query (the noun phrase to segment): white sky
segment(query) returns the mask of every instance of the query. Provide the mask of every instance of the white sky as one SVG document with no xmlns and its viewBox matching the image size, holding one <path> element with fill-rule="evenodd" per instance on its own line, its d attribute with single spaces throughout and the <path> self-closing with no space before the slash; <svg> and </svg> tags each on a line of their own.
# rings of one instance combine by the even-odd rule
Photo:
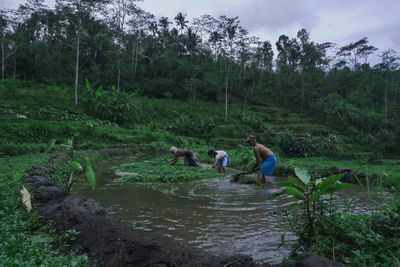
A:
<svg viewBox="0 0 400 267">
<path fill-rule="evenodd" d="M 186 14 L 189 21 L 204 14 L 209 14 L 214 16 L 225 15 L 229 17 L 239 16 L 241 23 L 251 34 L 260 37 L 261 41 L 269 40 L 274 46 L 280 35 L 284 34 L 295 38 L 298 30 L 305 28 L 310 34 L 311 40 L 319 43 L 326 42 L 333 42 L 341 46 L 357 41 L 366 36 L 370 43 L 382 51 L 391 48 L 400 53 L 400 0 L 200 0 L 145 0 L 137 3 L 141 8 L 153 14 L 157 17 L 168 16 L 171 22 L 178 12 Z M 0 8 L 16 8 L 25 0 L 0 0 Z M 55 0 L 44 1 L 50 6 L 54 5 Z"/>
</svg>

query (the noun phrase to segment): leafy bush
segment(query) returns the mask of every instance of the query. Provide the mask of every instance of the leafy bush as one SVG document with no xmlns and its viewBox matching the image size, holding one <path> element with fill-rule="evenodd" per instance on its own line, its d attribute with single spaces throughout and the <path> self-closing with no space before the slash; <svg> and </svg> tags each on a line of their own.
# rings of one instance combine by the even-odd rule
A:
<svg viewBox="0 0 400 267">
<path fill-rule="evenodd" d="M 310 134 L 300 137 L 295 137 L 290 130 L 287 129 L 285 135 L 280 136 L 279 146 L 286 155 L 296 157 L 325 155 L 334 156 L 338 151 L 337 145 L 341 142 L 339 140 L 335 135 L 331 134 L 327 136 L 322 136 L 316 137 Z"/>
<path fill-rule="evenodd" d="M 244 123 L 245 125 L 245 132 L 247 133 L 251 133 L 256 136 L 258 137 L 258 141 L 261 143 L 269 143 L 268 140 L 272 133 L 272 126 L 265 121 L 262 117 L 257 116 L 254 114 L 249 114 L 245 119 Z M 267 115 L 266 118 L 270 118 Z"/>
<path fill-rule="evenodd" d="M 353 210 L 355 204 L 347 204 L 347 208 L 340 210 L 332 201 L 337 198 L 331 193 L 339 191 L 352 185 L 338 182 L 342 175 L 336 175 L 321 179 L 315 179 L 305 172 L 296 169 L 297 178 L 289 177 L 287 182 L 281 182 L 285 187 L 284 191 L 270 196 L 272 198 L 284 193 L 291 195 L 303 203 L 291 209 L 287 214 L 291 229 L 298 237 L 292 247 L 293 256 L 303 251 L 311 251 L 319 255 L 325 256 L 340 262 L 366 266 L 397 266 L 400 255 L 400 199 L 396 199 L 392 204 L 382 210 L 366 215 L 353 215 L 346 212 Z"/>
<path fill-rule="evenodd" d="M 325 214 L 319 217 L 314 226 L 314 232 L 315 236 L 313 244 L 305 249 L 341 262 L 365 266 L 397 266 L 400 255 L 400 203 L 397 199 L 391 206 L 381 211 L 372 214 L 368 216 L 364 215 L 345 215 L 336 210 L 329 214 Z M 307 236 L 302 232 L 294 247 L 296 251 L 304 246 Z M 299 220 L 297 225 L 301 227 Z"/>
<path fill-rule="evenodd" d="M 44 147 L 40 144 L 24 143 L 20 143 L 8 142 L 4 141 L 0 146 L 0 155 L 11 155 L 13 156 L 40 152 L 43 148 Z"/>
<path fill-rule="evenodd" d="M 86 78 L 86 90 L 85 94 L 83 98 L 83 102 L 88 106 L 90 112 L 96 117 L 103 120 L 107 120 L 118 123 L 125 123 L 130 122 L 135 120 L 135 115 L 137 107 L 137 95 L 134 93 L 127 93 L 117 89 L 113 85 L 111 90 L 105 90 L 100 86 L 95 90 Z"/>
<path fill-rule="evenodd" d="M 286 155 L 291 156 L 304 156 L 306 151 L 302 140 L 293 136 L 291 130 L 290 132 L 287 128 L 285 135 L 281 135 L 280 137 L 279 146 Z"/>
<path fill-rule="evenodd" d="M 192 116 L 188 116 L 183 114 L 180 114 L 176 111 L 173 112 L 176 114 L 176 118 L 169 123 L 167 129 L 174 133 L 183 135 L 188 136 L 192 136 L 206 138 L 210 138 L 212 134 L 212 130 L 216 127 L 213 120 L 212 117 L 208 117 L 204 118 L 200 113 L 196 112 Z"/>
</svg>

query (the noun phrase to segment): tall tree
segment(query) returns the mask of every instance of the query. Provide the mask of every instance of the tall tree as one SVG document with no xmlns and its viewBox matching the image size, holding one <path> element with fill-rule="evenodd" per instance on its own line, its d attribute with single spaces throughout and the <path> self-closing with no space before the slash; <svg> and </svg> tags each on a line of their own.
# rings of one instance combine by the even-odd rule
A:
<svg viewBox="0 0 400 267">
<path fill-rule="evenodd" d="M 227 121 L 228 111 L 228 90 L 229 82 L 231 67 L 231 61 L 234 61 L 234 57 L 235 53 L 234 49 L 235 39 L 237 35 L 239 27 L 239 21 L 238 17 L 229 18 L 224 15 L 220 16 L 220 26 L 223 31 L 224 43 L 224 51 L 225 55 L 224 66 L 225 77 L 224 81 L 225 93 L 225 122 Z"/>
<path fill-rule="evenodd" d="M 178 26 L 180 30 L 180 34 L 182 34 L 182 31 L 186 28 L 187 28 L 188 21 L 186 19 L 186 14 L 182 14 L 180 11 L 175 17 L 174 19 L 176 23 L 177 27 Z"/>
<path fill-rule="evenodd" d="M 158 25 L 159 25 L 161 29 L 162 39 L 163 46 L 165 49 L 166 42 L 167 36 L 168 38 L 169 30 L 169 25 L 173 23 L 169 21 L 168 17 L 161 17 L 159 20 Z"/>
<path fill-rule="evenodd" d="M 189 54 L 190 58 L 191 72 L 192 72 L 189 92 L 189 98 L 191 103 L 194 103 L 196 97 L 195 76 L 196 78 L 195 64 L 194 60 L 195 56 L 196 51 L 197 53 L 199 42 L 200 44 L 200 37 L 190 28 L 188 28 L 187 32 L 184 37 L 183 41 L 184 43 L 185 51 Z"/>
<path fill-rule="evenodd" d="M 313 88 L 312 83 L 312 78 L 317 76 L 320 71 L 319 67 L 323 67 L 324 65 L 328 63 L 325 57 L 325 49 L 330 46 L 327 43 L 323 45 L 316 44 L 310 40 L 309 33 L 304 29 L 301 30 L 297 32 L 297 37 L 299 40 L 299 59 L 300 57 L 299 66 L 299 70 L 301 74 L 301 87 L 300 110 L 302 112 L 304 112 L 306 90 Z"/>
<path fill-rule="evenodd" d="M 76 43 L 76 50 L 75 54 L 76 58 L 75 63 L 75 71 L 74 94 L 74 99 L 75 105 L 78 105 L 78 93 L 79 71 L 80 42 L 80 38 L 82 30 L 82 24 L 84 20 L 90 18 L 97 12 L 102 10 L 108 2 L 108 0 L 56 0 L 56 8 L 68 18 L 69 23 L 74 25 L 75 29 Z"/>
<path fill-rule="evenodd" d="M 139 0 L 115 0 L 111 2 L 111 7 L 108 7 L 108 12 L 111 16 L 111 25 L 115 33 L 116 39 L 115 39 L 117 47 L 117 90 L 121 89 L 120 88 L 121 72 L 121 49 L 123 46 L 123 37 L 125 33 L 125 26 L 127 22 L 126 18 L 131 15 L 137 10 L 136 3 Z"/>
<path fill-rule="evenodd" d="M 1 76 L 3 80 L 5 77 L 4 72 L 5 74 L 5 37 L 8 31 L 9 22 L 9 17 L 6 11 L 4 10 L 0 10 L 0 28 L 1 48 Z"/>
<path fill-rule="evenodd" d="M 376 66 L 381 70 L 384 81 L 384 106 L 385 124 L 385 126 L 387 122 L 388 106 L 388 87 L 392 84 L 392 80 L 394 79 L 393 75 L 400 65 L 399 59 L 400 61 L 400 59 L 397 55 L 396 51 L 392 50 L 393 49 L 389 49 L 384 51 L 379 55 L 381 59 L 381 63 Z"/>
<path fill-rule="evenodd" d="M 369 45 L 368 44 L 368 39 L 369 38 L 365 37 L 354 43 L 352 42 L 345 46 L 341 47 L 337 53 L 337 55 L 341 57 L 346 61 L 348 61 L 352 66 L 354 70 L 359 64 L 359 60 L 364 58 L 364 63 L 366 63 L 369 56 L 374 53 L 377 49 L 376 47 Z"/>
<path fill-rule="evenodd" d="M 145 38 L 146 32 L 149 28 L 154 19 L 154 15 L 151 14 L 141 9 L 136 6 L 136 8 L 133 13 L 128 23 L 129 27 L 129 31 L 131 40 L 131 44 L 132 48 L 131 53 L 131 67 L 132 65 L 131 74 L 131 79 L 133 82 L 136 78 L 137 68 L 138 65 L 139 51 L 142 40 Z"/>
</svg>

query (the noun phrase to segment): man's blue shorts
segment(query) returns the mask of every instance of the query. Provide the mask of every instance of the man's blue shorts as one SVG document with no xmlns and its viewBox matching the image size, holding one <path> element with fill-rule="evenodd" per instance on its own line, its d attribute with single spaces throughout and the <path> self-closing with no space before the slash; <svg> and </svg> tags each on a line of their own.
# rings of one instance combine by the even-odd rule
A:
<svg viewBox="0 0 400 267">
<path fill-rule="evenodd" d="M 275 165 L 277 161 L 275 155 L 270 155 L 264 160 L 260 167 L 259 172 L 260 173 L 269 176 L 271 176 L 273 172 Z"/>
<path fill-rule="evenodd" d="M 228 154 L 226 154 L 224 158 L 218 160 L 218 164 L 217 167 L 220 168 L 224 166 L 225 167 L 229 165 L 230 165 L 230 160 Z"/>
</svg>

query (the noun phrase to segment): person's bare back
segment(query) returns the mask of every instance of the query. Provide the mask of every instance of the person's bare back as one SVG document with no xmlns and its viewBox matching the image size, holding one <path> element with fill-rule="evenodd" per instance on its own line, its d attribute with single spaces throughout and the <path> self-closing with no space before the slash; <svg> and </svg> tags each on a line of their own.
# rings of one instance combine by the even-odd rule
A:
<svg viewBox="0 0 400 267">
<path fill-rule="evenodd" d="M 263 145 L 259 143 L 256 143 L 253 149 L 255 154 L 258 154 L 260 156 L 261 160 L 262 161 L 263 161 L 269 156 L 273 155 L 273 152 L 269 149 Z"/>
<path fill-rule="evenodd" d="M 249 136 L 246 142 L 251 146 L 253 146 L 253 150 L 256 158 L 256 162 L 252 169 L 252 171 L 254 171 L 258 170 L 257 177 L 257 179 L 261 182 L 266 182 L 265 177 L 265 175 L 271 176 L 273 172 L 276 162 L 276 158 L 273 152 L 262 144 L 259 144 L 254 136 Z"/>
</svg>

